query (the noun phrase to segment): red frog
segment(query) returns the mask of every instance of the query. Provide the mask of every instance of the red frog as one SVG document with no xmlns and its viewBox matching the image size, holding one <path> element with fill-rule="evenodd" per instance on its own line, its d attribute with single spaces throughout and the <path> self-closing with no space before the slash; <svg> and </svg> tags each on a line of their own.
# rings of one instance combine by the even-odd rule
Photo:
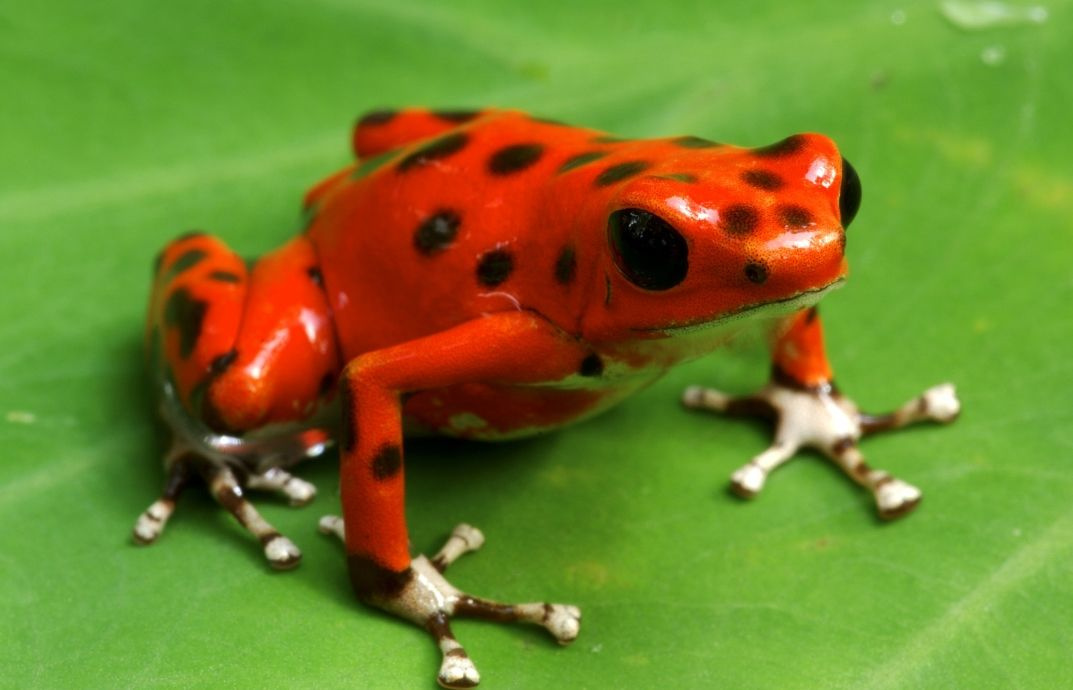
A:
<svg viewBox="0 0 1073 690">
<path fill-rule="evenodd" d="M 580 614 L 573 606 L 550 604 L 503 605 L 459 592 L 442 575 L 450 561 L 484 541 L 477 529 L 461 525 L 436 557 L 411 556 L 404 516 L 403 429 L 477 439 L 511 439 L 572 423 L 608 408 L 664 374 L 669 368 L 717 349 L 749 325 L 764 329 L 773 344 L 771 383 L 754 395 L 739 398 L 696 386 L 684 392 L 685 405 L 733 414 L 759 414 L 775 421 L 775 443 L 732 475 L 732 488 L 743 497 L 757 494 L 770 471 L 807 445 L 818 448 L 874 495 L 881 518 L 902 516 L 920 501 L 920 490 L 865 463 L 857 444 L 864 435 L 921 420 L 951 421 L 960 408 L 951 384 L 934 387 L 891 414 L 865 415 L 834 387 L 815 303 L 846 278 L 845 233 L 862 200 L 859 178 L 828 137 L 802 133 L 759 148 L 734 147 L 691 136 L 632 141 L 511 111 L 408 111 L 371 113 L 360 120 L 352 138 L 358 161 L 315 185 L 305 197 L 306 231 L 277 250 L 248 265 L 217 238 L 194 232 L 169 243 L 158 260 L 146 327 L 166 421 L 172 433 L 164 494 L 138 519 L 134 537 L 145 544 L 158 538 L 187 479 L 200 474 L 218 501 L 259 539 L 272 566 L 286 569 L 299 561 L 300 551 L 261 517 L 245 497 L 244 489 L 275 489 L 299 505 L 312 499 L 315 489 L 286 469 L 339 442 L 343 518 L 324 518 L 321 528 L 344 538 L 350 579 L 358 597 L 426 628 L 444 653 L 438 681 L 447 688 L 475 686 L 479 673 L 449 629 L 453 615 L 538 623 L 564 644 L 577 637 Z"/>
</svg>

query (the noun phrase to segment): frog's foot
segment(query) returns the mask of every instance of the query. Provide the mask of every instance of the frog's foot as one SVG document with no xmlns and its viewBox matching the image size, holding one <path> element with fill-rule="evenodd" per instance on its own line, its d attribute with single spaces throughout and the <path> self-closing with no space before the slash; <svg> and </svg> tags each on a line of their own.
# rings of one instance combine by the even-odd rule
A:
<svg viewBox="0 0 1073 690">
<path fill-rule="evenodd" d="M 863 436 L 924 421 L 947 423 L 954 420 L 961 409 L 953 384 L 943 384 L 929 389 L 891 413 L 880 415 L 862 414 L 852 400 L 843 396 L 831 385 L 805 387 L 776 379 L 753 396 L 734 397 L 713 389 L 690 387 L 684 392 L 683 403 L 689 408 L 710 410 L 733 415 L 761 416 L 775 421 L 775 439 L 770 447 L 732 474 L 731 489 L 740 496 L 750 499 L 761 490 L 770 472 L 791 458 L 802 447 L 816 448 L 833 460 L 854 480 L 872 491 L 880 518 L 892 519 L 908 513 L 920 502 L 921 494 L 919 489 L 882 471 L 869 467 L 857 445 Z"/>
<path fill-rule="evenodd" d="M 255 507 L 246 499 L 242 484 L 229 465 L 208 460 L 185 450 L 177 443 L 167 460 L 168 478 L 163 494 L 140 515 L 133 529 L 133 538 L 137 544 L 149 545 L 159 537 L 175 508 L 176 501 L 194 473 L 200 474 L 207 484 L 214 499 L 235 516 L 238 521 L 259 540 L 269 564 L 276 569 L 291 569 L 300 562 L 301 552 L 290 539 L 284 536 L 262 517 Z M 296 478 L 280 468 L 271 468 L 264 471 L 247 475 L 246 487 L 277 490 L 288 497 L 293 505 L 308 503 L 316 493 L 312 484 Z"/>
<path fill-rule="evenodd" d="M 472 596 L 459 590 L 449 583 L 442 574 L 455 559 L 482 546 L 485 538 L 477 528 L 463 524 L 456 527 L 442 549 L 430 559 L 422 556 L 413 559 L 409 568 L 401 572 L 392 572 L 379 567 L 367 558 L 353 555 L 348 558 L 352 582 L 360 598 L 369 603 L 421 626 L 431 634 L 442 653 L 442 661 L 437 680 L 444 688 L 467 688 L 476 686 L 480 680 L 479 672 L 465 650 L 451 632 L 449 620 L 455 616 L 477 618 L 499 622 L 526 622 L 542 626 L 561 644 L 568 644 L 578 636 L 581 613 L 576 606 L 542 603 L 504 604 Z M 329 516 L 320 519 L 321 532 L 344 537 L 343 522 L 339 517 Z"/>
<path fill-rule="evenodd" d="M 151 544 L 159 538 L 175 509 L 178 497 L 191 479 L 200 476 L 208 485 L 214 498 L 260 541 L 269 564 L 276 569 L 290 569 L 298 564 L 301 554 L 295 544 L 269 524 L 246 498 L 245 490 L 252 489 L 273 491 L 286 498 L 292 506 L 303 506 L 315 499 L 317 487 L 282 468 L 322 454 L 332 441 L 328 433 L 321 429 L 309 429 L 293 435 L 254 440 L 209 433 L 199 435 L 188 433 L 195 422 L 167 397 L 162 408 L 165 419 L 177 433 L 165 458 L 167 480 L 162 495 L 139 516 L 133 530 L 134 542 L 144 545 Z"/>
</svg>

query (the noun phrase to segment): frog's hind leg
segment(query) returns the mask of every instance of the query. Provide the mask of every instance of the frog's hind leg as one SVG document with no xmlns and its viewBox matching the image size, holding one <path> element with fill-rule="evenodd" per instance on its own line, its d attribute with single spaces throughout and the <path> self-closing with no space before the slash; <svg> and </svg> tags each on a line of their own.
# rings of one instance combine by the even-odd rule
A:
<svg viewBox="0 0 1073 690">
<path fill-rule="evenodd" d="M 321 453 L 333 441 L 327 432 L 314 426 L 316 414 L 331 404 L 339 365 L 336 342 L 317 259 L 309 241 L 301 237 L 259 260 L 250 268 L 219 240 L 196 232 L 173 241 L 160 256 L 150 307 L 147 332 L 161 398 L 161 414 L 175 441 L 165 460 L 168 478 L 164 494 L 139 517 L 133 535 L 138 543 L 150 543 L 159 537 L 181 491 L 191 476 L 201 475 L 215 499 L 259 539 L 273 568 L 293 567 L 301 556 L 293 543 L 268 524 L 246 498 L 244 489 L 267 489 L 284 495 L 292 505 L 305 505 L 315 497 L 315 486 L 290 474 L 285 468 Z"/>
<path fill-rule="evenodd" d="M 948 423 L 957 417 L 960 407 L 953 384 L 942 384 L 931 388 L 891 413 L 879 415 L 864 414 L 851 399 L 841 394 L 834 385 L 824 351 L 820 321 L 814 308 L 793 315 L 775 345 L 773 375 L 770 383 L 754 395 L 738 397 L 698 386 L 688 388 L 683 395 L 683 402 L 687 407 L 743 416 L 758 416 L 775 421 L 775 439 L 770 447 L 733 473 L 730 488 L 741 497 L 752 498 L 762 489 L 770 472 L 793 457 L 801 447 L 814 447 L 834 461 L 849 477 L 872 493 L 879 517 L 886 520 L 897 518 L 913 510 L 923 495 L 918 488 L 886 472 L 869 466 L 858 446 L 859 439 L 868 435 L 926 421 Z"/>
</svg>

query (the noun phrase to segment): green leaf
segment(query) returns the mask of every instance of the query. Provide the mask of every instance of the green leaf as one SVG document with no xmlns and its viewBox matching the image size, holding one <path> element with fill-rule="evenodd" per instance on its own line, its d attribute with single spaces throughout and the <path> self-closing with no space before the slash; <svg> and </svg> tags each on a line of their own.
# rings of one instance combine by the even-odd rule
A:
<svg viewBox="0 0 1073 690">
<path fill-rule="evenodd" d="M 255 543 L 198 488 L 188 491 L 164 537 L 150 549 L 129 544 L 134 519 L 160 490 L 162 438 L 142 361 L 142 321 L 152 258 L 168 237 L 196 227 L 219 234 L 246 256 L 266 251 L 300 228 L 299 200 L 307 186 L 348 160 L 349 127 L 357 114 L 380 106 L 515 107 L 628 136 L 690 135 L 755 147 L 803 130 L 832 135 L 862 176 L 865 200 L 848 238 L 853 279 L 823 306 L 828 342 L 841 388 L 870 409 L 890 408 L 942 379 L 959 384 L 965 414 L 950 428 L 923 428 L 866 442 L 868 459 L 925 490 L 918 512 L 890 526 L 877 523 L 868 497 L 822 459 L 802 456 L 776 472 L 756 501 L 745 504 L 724 491 L 728 474 L 768 444 L 762 426 L 682 411 L 676 400 L 683 386 L 696 382 L 747 392 L 767 375 L 763 352 L 727 352 L 685 367 L 602 417 L 536 440 L 496 445 L 421 440 L 407 447 L 408 517 L 415 550 L 433 551 L 455 523 L 467 520 L 486 531 L 486 549 L 452 567 L 455 584 L 499 600 L 561 600 L 581 605 L 585 622 L 576 644 L 560 650 L 539 631 L 460 621 L 454 627 L 491 687 L 967 687 L 1069 687 L 1073 610 L 1073 311 L 1073 152 L 1070 2 L 1049 2 L 1043 21 L 958 24 L 934 2 L 883 3 L 545 3 L 316 1 L 148 3 L 60 1 L 10 4 L 0 14 L 0 146 L 5 164 L 0 172 L 0 441 L 0 668 L 9 687 L 432 687 L 439 654 L 421 630 L 357 604 L 349 591 L 340 547 L 315 532 L 317 516 L 338 511 L 334 456 L 301 473 L 321 488 L 315 506 L 296 511 L 262 497 L 262 512 L 305 551 L 298 571 L 270 574 Z"/>
</svg>

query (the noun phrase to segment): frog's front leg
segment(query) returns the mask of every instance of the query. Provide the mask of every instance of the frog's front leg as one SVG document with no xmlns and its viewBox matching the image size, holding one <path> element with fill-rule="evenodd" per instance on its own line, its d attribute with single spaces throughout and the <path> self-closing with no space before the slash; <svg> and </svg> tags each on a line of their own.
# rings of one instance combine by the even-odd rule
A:
<svg viewBox="0 0 1073 690">
<path fill-rule="evenodd" d="M 857 444 L 862 437 L 921 421 L 950 422 L 957 417 L 960 407 L 953 384 L 943 384 L 933 387 L 892 413 L 872 415 L 861 412 L 852 400 L 842 395 L 834 385 L 824 349 L 821 324 L 816 309 L 812 308 L 794 315 L 776 342 L 773 354 L 773 376 L 768 385 L 752 396 L 734 397 L 715 390 L 695 386 L 684 391 L 683 400 L 685 406 L 736 415 L 760 416 L 775 421 L 774 444 L 731 475 L 731 488 L 740 496 L 751 498 L 761 490 L 769 473 L 792 457 L 802 447 L 815 447 L 833 460 L 855 481 L 873 492 L 880 518 L 892 519 L 910 512 L 920 502 L 921 492 L 916 487 L 868 465 Z"/>
<path fill-rule="evenodd" d="M 425 628 L 433 636 L 444 656 L 437 682 L 446 687 L 471 687 L 479 681 L 477 670 L 451 632 L 448 620 L 455 616 L 468 616 L 500 621 L 524 621 L 543 625 L 561 643 L 571 642 L 578 633 L 579 612 L 574 607 L 550 604 L 503 605 L 468 595 L 452 586 L 440 572 L 456 557 L 484 540 L 472 532 L 458 535 L 432 561 L 422 556 L 411 559 L 404 516 L 402 432 L 400 396 L 407 392 L 442 388 L 460 384 L 523 385 L 561 380 L 577 372 L 590 352 L 580 343 L 533 313 L 519 311 L 491 315 L 463 324 L 445 332 L 359 356 L 346 367 L 342 380 L 343 416 L 341 491 L 345 529 L 337 531 L 329 520 L 321 528 L 344 533 L 351 583 L 359 598 Z"/>
</svg>

